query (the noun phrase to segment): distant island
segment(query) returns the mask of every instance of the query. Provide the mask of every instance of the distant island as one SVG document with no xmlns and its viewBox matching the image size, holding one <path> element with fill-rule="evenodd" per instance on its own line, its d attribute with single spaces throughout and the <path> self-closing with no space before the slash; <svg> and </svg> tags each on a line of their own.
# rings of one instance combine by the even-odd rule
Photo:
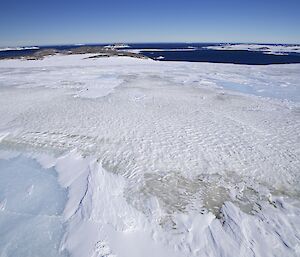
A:
<svg viewBox="0 0 300 257">
<path fill-rule="evenodd" d="M 129 57 L 141 59 L 148 59 L 150 58 L 139 53 L 135 53 L 126 51 L 122 51 L 121 49 L 129 47 L 129 46 L 122 44 L 113 44 L 115 45 L 101 46 L 83 46 L 62 50 L 51 48 L 45 48 L 38 50 L 34 52 L 27 52 L 23 54 L 16 56 L 1 56 L 0 59 L 16 59 L 35 60 L 39 60 L 45 58 L 43 57 L 51 56 L 59 54 L 63 55 L 86 54 L 96 54 L 87 58 L 93 58 L 112 57 L 114 56 Z"/>
</svg>

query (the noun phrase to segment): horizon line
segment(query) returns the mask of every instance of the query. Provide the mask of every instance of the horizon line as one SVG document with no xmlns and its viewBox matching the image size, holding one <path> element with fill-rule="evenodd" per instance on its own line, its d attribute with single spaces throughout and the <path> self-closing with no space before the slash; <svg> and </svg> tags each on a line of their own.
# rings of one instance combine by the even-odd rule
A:
<svg viewBox="0 0 300 257">
<path fill-rule="evenodd" d="M 284 43 L 256 42 L 245 42 L 223 41 L 216 42 L 218 41 L 211 41 L 213 42 L 205 41 L 200 42 L 194 41 L 196 42 L 172 41 L 143 41 L 131 42 L 121 41 L 117 41 L 115 42 L 98 42 L 78 43 L 64 43 L 44 44 L 17 45 L 11 46 L 13 45 L 7 46 L 0 46 L 1 48 L 10 47 L 37 47 L 58 46 L 74 46 L 79 45 L 77 46 L 84 45 L 99 45 L 120 44 L 129 44 L 127 45 L 134 44 L 253 44 L 264 45 L 262 44 L 269 45 L 300 45 L 300 43 Z"/>
</svg>

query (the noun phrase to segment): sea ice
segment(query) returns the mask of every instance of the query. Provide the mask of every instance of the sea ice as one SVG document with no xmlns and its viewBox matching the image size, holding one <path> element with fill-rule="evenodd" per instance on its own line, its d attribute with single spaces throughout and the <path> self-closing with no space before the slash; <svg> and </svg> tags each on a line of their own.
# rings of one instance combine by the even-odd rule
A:
<svg viewBox="0 0 300 257">
<path fill-rule="evenodd" d="M 206 47 L 206 49 L 221 50 L 239 50 L 256 51 L 265 52 L 263 53 L 271 54 L 280 55 L 292 53 L 300 53 L 300 45 L 284 45 L 278 44 L 278 45 L 252 44 L 221 44 L 219 45 Z"/>
</svg>

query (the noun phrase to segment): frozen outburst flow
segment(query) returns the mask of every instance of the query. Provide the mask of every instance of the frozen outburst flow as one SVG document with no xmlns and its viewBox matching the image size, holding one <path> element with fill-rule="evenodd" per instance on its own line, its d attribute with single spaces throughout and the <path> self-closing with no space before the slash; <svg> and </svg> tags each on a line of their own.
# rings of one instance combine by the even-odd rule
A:
<svg viewBox="0 0 300 257">
<path fill-rule="evenodd" d="M 56 56 L 37 61 L 0 61 L 0 145 L 6 149 L 53 154 L 60 157 L 50 164 L 57 170 L 59 183 L 68 190 L 68 200 L 62 214 L 68 228 L 60 245 L 74 256 L 293 256 L 299 255 L 300 222 L 299 217 L 299 141 L 298 132 L 300 128 L 299 111 L 299 65 L 253 66 L 189 63 L 170 63 L 124 58 L 85 59 L 85 55 Z M 8 205 L 1 199 L 0 211 Z"/>
</svg>

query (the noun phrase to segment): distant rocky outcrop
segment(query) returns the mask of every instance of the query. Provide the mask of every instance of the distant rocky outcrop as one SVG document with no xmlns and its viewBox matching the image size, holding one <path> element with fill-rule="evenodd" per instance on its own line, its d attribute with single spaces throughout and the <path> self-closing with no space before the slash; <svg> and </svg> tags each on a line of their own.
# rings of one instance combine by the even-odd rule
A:
<svg viewBox="0 0 300 257">
<path fill-rule="evenodd" d="M 0 59 L 17 59 L 34 60 L 38 60 L 42 59 L 47 56 L 55 55 L 59 54 L 62 55 L 85 54 L 95 54 L 95 56 L 87 57 L 90 58 L 98 58 L 107 57 L 120 56 L 136 58 L 143 59 L 148 59 L 148 57 L 138 53 L 131 53 L 133 52 L 119 50 L 119 48 L 115 48 L 95 46 L 82 46 L 78 47 L 72 48 L 65 50 L 60 50 L 51 48 L 47 48 L 41 49 L 33 53 L 30 53 L 17 56 L 7 57 L 0 57 Z"/>
</svg>

